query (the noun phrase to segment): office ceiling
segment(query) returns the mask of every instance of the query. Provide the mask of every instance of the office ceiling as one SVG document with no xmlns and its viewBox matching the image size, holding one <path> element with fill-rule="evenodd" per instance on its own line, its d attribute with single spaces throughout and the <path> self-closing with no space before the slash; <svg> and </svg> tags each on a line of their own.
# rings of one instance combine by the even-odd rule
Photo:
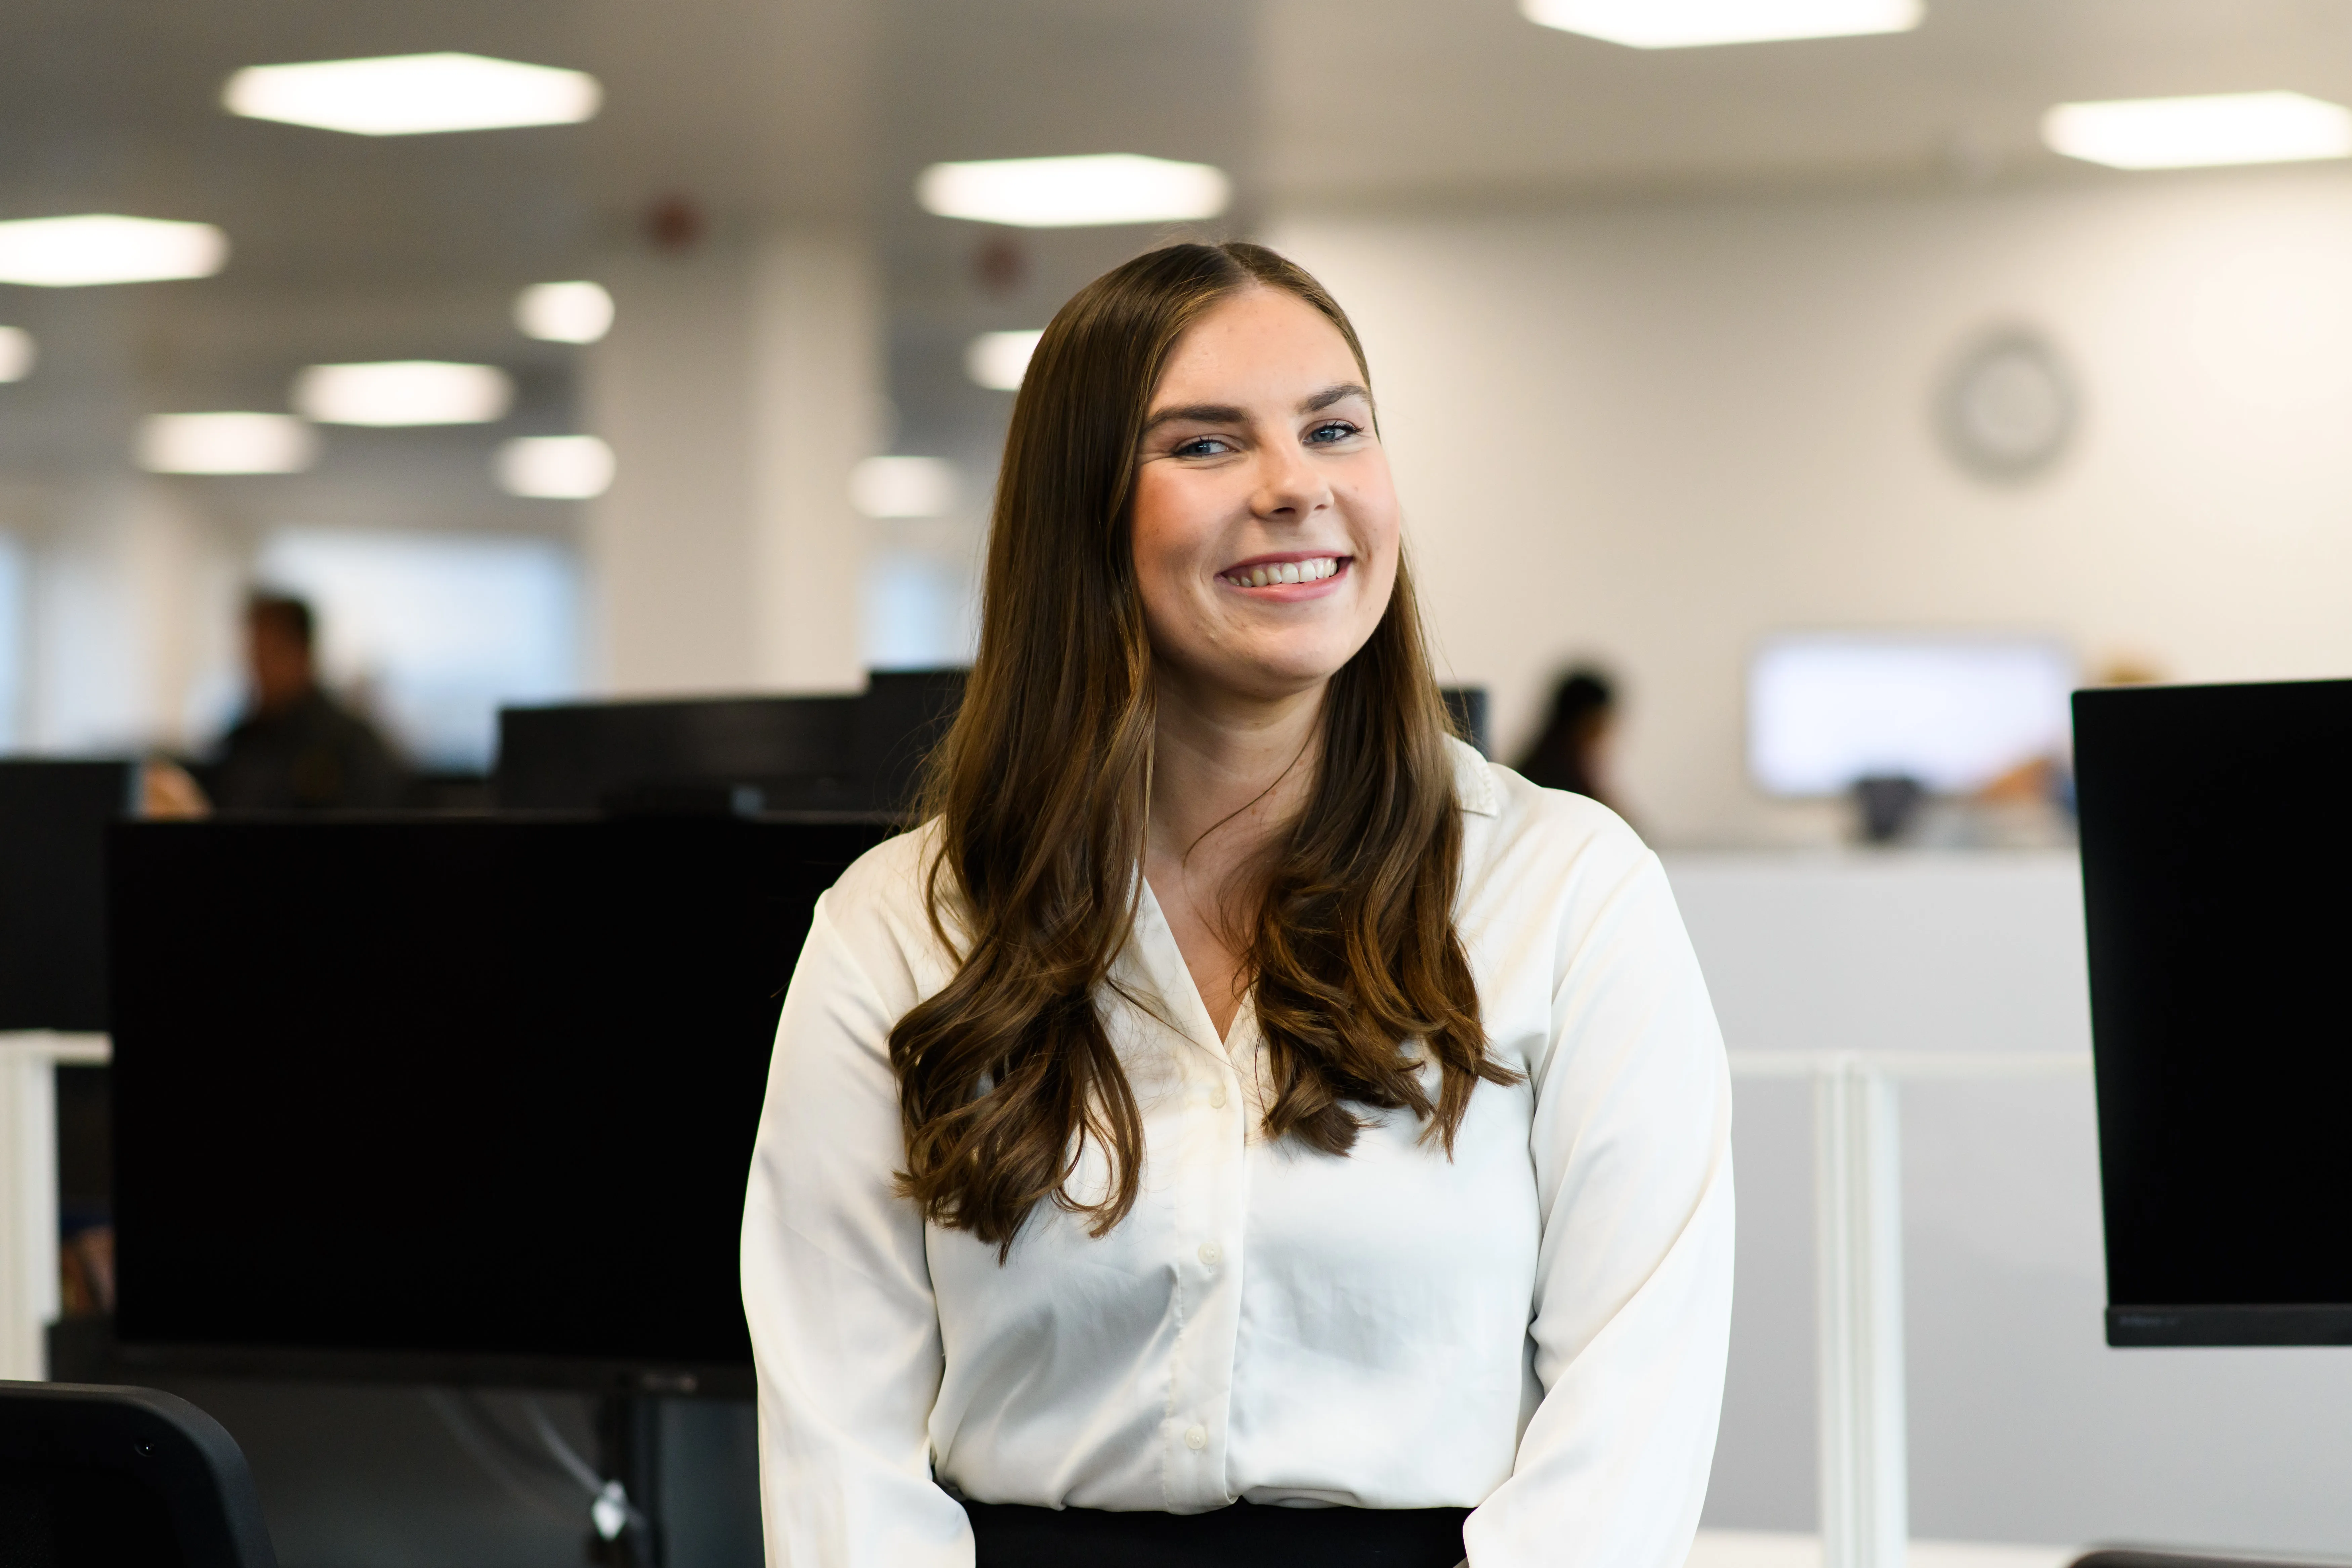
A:
<svg viewBox="0 0 2352 1568">
<path fill-rule="evenodd" d="M 2126 178 L 2068 164 L 2037 147 L 2035 118 L 2060 99 L 2285 87 L 2352 102 L 2352 0 L 1931 0 L 1927 26 L 1899 37 L 1644 53 L 1532 26 L 1505 0 L 16 0 L 0 63 L 0 217 L 107 210 L 218 222 L 236 246 L 228 269 L 203 282 L 63 292 L 0 288 L 0 320 L 34 327 L 46 346 L 39 383 L 0 390 L 0 467 L 12 475 L 122 451 L 125 423 L 142 408 L 271 405 L 295 366 L 325 358 L 493 359 L 524 378 L 526 419 L 563 426 L 572 351 L 520 339 L 505 310 L 520 284 L 586 272 L 614 247 L 639 244 L 655 205 L 682 198 L 713 233 L 797 216 L 866 221 L 882 251 L 891 307 L 893 382 L 916 449 L 987 446 L 1003 401 L 960 380 L 960 345 L 981 327 L 1037 325 L 1075 284 L 1154 237 L 1138 229 L 1007 233 L 923 216 L 910 199 L 914 172 L 935 159 L 1122 149 L 1220 163 L 1240 180 L 1234 230 L 1279 207 L 1550 204 L 1596 195 L 1855 184 Z M 235 119 L 218 109 L 220 84 L 239 65 L 453 47 L 588 69 L 606 84 L 606 110 L 587 126 L 377 140 Z"/>
<path fill-rule="evenodd" d="M 1531 26 L 1507 0 L 710 0 L 668 7 L 631 0 L 409 0 L 392 7 L 349 0 L 17 0 L 0 66 L 0 216 L 114 207 L 221 221 L 239 240 L 232 276 L 274 284 L 541 274 L 546 260 L 626 234 L 651 201 L 687 194 L 719 221 L 781 212 L 871 216 L 895 233 L 915 226 L 910 173 L 929 159 L 1114 148 L 1211 157 L 1234 168 L 1254 203 L 1517 201 L 1580 193 L 1829 179 L 2038 174 L 2058 166 L 2033 141 L 2039 110 L 2060 99 L 2279 86 L 2352 99 L 2352 0 L 1932 0 L 1927 26 L 1907 36 L 1673 51 L 1636 51 Z M 238 64 L 453 47 L 591 68 L 607 84 L 606 111 L 585 127 L 382 140 L 235 120 L 217 108 L 220 83 Z"/>
<path fill-rule="evenodd" d="M 1400 204 L 1518 201 L 1582 195 L 1828 182 L 2042 178 L 2086 173 L 2039 147 L 2038 116 L 2063 100 L 2285 88 L 2352 102 L 2352 5 L 2344 0 L 1929 0 L 1927 22 L 1908 35 L 1679 50 L 1637 51 L 1527 24 L 1509 0 L 1434 5 L 1424 0 L 1265 0 L 1260 46 L 1265 121 L 1257 176 L 1267 197 L 1288 202 Z"/>
</svg>

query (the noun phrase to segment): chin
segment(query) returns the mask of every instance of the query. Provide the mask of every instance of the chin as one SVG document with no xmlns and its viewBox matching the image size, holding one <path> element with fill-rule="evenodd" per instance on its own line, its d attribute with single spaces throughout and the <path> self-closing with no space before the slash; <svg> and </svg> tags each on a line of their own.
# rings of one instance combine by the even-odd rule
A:
<svg viewBox="0 0 2352 1568">
<path fill-rule="evenodd" d="M 1323 684 L 1347 664 L 1356 649 L 1281 650 L 1228 667 L 1227 681 L 1234 689 L 1268 699 L 1285 698 Z"/>
</svg>

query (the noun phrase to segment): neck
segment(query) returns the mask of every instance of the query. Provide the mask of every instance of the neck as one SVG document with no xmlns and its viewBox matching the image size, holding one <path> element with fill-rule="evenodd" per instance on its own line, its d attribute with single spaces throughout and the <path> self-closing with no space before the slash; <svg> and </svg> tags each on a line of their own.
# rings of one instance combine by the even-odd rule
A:
<svg viewBox="0 0 2352 1568">
<path fill-rule="evenodd" d="M 1150 856 L 1199 861 L 1204 857 L 1227 868 L 1251 857 L 1302 809 L 1316 773 L 1326 683 L 1273 699 L 1244 698 L 1226 692 L 1204 692 L 1186 681 L 1162 675 L 1158 681 L 1156 737 L 1149 826 Z"/>
</svg>

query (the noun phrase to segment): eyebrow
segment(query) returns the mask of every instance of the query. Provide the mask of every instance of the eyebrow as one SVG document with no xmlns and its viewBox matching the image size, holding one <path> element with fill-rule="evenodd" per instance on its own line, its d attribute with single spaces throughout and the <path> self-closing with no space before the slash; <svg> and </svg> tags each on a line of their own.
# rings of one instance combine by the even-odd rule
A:
<svg viewBox="0 0 2352 1568">
<path fill-rule="evenodd" d="M 1209 424 L 1236 424 L 1245 422 L 1247 413 L 1238 405 L 1202 404 L 1169 407 L 1151 414 L 1143 428 L 1146 435 L 1165 423 L 1188 422 Z M 1359 384 L 1337 384 L 1309 396 L 1298 405 L 1298 413 L 1310 414 L 1321 411 L 1354 396 L 1370 400 L 1368 389 Z"/>
<path fill-rule="evenodd" d="M 1299 406 L 1299 413 L 1319 412 L 1350 397 L 1360 397 L 1369 403 L 1370 399 L 1369 389 L 1358 384 L 1339 384 L 1328 388 L 1303 402 Z"/>
<path fill-rule="evenodd" d="M 1144 427 L 1145 435 L 1167 423 L 1182 421 L 1208 424 L 1237 424 L 1245 421 L 1245 412 L 1237 405 L 1203 404 L 1169 407 L 1151 414 Z"/>
</svg>

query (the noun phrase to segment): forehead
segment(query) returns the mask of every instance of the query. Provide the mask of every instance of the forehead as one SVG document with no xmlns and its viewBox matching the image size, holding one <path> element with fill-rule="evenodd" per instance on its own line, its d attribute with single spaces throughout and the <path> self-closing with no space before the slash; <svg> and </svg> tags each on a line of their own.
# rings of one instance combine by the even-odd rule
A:
<svg viewBox="0 0 2352 1568">
<path fill-rule="evenodd" d="M 1338 327 L 1312 305 L 1287 292 L 1256 284 L 1215 303 L 1178 339 L 1155 393 L 1155 402 L 1188 402 L 1219 388 L 1228 395 L 1255 389 L 1277 395 L 1361 379 L 1359 365 Z"/>
</svg>

